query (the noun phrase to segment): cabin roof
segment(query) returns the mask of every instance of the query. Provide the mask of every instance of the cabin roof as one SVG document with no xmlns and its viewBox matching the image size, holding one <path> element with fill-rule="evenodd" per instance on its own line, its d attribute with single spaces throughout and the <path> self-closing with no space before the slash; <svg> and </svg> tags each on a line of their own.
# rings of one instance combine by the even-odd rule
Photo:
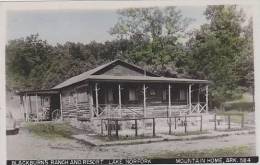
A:
<svg viewBox="0 0 260 165">
<path fill-rule="evenodd" d="M 52 95 L 59 94 L 59 90 L 57 89 L 47 89 L 43 90 L 35 90 L 21 91 L 16 93 L 19 95 L 28 95 L 28 96 L 32 95 L 36 95 L 36 94 L 40 96 L 41 95 Z"/>
<path fill-rule="evenodd" d="M 91 75 L 85 80 L 94 81 L 105 81 L 110 82 L 114 81 L 119 82 L 155 82 L 168 83 L 172 82 L 177 83 L 203 83 L 207 84 L 211 82 L 207 80 L 194 79 L 180 78 L 156 77 L 146 76 L 119 76 L 101 75 Z"/>
<path fill-rule="evenodd" d="M 106 67 L 115 62 L 116 61 L 111 61 L 113 62 L 110 62 L 106 64 L 102 65 L 90 70 L 76 76 L 70 78 L 59 84 L 52 88 L 53 89 L 57 89 L 65 87 L 73 84 L 84 80 L 88 78 L 89 76 L 102 69 Z"/>
<path fill-rule="evenodd" d="M 106 82 L 139 82 L 160 83 L 192 83 L 196 84 L 197 83 L 208 84 L 211 82 L 207 80 L 194 79 L 180 78 L 174 78 L 162 77 L 160 76 L 144 70 L 136 65 L 130 64 L 120 60 L 115 60 L 97 67 L 81 74 L 70 78 L 50 89 L 41 90 L 25 91 L 18 92 L 19 95 L 36 95 L 34 94 L 43 95 L 47 95 L 58 94 L 60 90 L 60 89 L 85 81 Z M 112 68 L 114 67 L 112 66 L 119 65 L 117 64 L 123 65 L 129 68 L 130 69 L 142 74 L 143 74 L 143 76 L 139 74 L 140 75 L 119 75 L 121 76 L 114 75 L 110 75 L 102 74 Z"/>
<path fill-rule="evenodd" d="M 144 70 L 136 65 L 130 64 L 120 60 L 115 60 L 97 67 L 81 74 L 73 77 L 59 84 L 52 88 L 53 89 L 60 89 L 86 80 L 93 81 L 105 81 L 110 82 L 114 81 L 123 82 L 161 82 L 165 83 L 165 82 L 186 83 L 209 83 L 209 81 L 207 80 L 192 79 L 180 78 L 172 78 L 162 77 L 160 76 Z M 144 76 L 133 76 L 129 75 L 123 76 L 103 75 L 102 72 L 105 70 L 107 70 L 113 66 L 119 64 L 124 65 L 139 72 L 144 74 Z"/>
<path fill-rule="evenodd" d="M 157 75 L 148 71 L 145 70 L 133 64 L 130 64 L 121 60 L 117 59 L 117 60 L 112 61 L 108 63 L 102 65 L 90 70 L 76 76 L 70 78 L 59 84 L 52 88 L 53 89 L 58 89 L 80 82 L 89 78 L 91 76 L 100 73 L 105 70 L 110 68 L 111 66 L 119 64 L 129 67 L 143 74 L 144 74 L 148 75 L 146 76 L 159 77 L 159 75 Z"/>
</svg>

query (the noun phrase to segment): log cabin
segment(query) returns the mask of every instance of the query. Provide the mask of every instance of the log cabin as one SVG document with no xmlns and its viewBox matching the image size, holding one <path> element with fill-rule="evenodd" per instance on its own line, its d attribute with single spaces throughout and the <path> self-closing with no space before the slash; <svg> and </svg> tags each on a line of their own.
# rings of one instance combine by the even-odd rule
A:
<svg viewBox="0 0 260 165">
<path fill-rule="evenodd" d="M 19 92 L 21 102 L 21 107 L 25 115 L 25 120 L 28 121 L 35 120 L 33 121 L 53 120 L 58 118 L 65 120 L 75 119 L 81 121 L 90 121 L 97 118 L 135 118 L 158 117 L 167 117 L 176 115 L 196 113 L 208 113 L 208 89 L 209 81 L 207 80 L 162 77 L 141 68 L 135 65 L 119 60 L 115 60 L 71 78 L 57 85 L 50 89 L 43 90 L 25 91 Z"/>
</svg>

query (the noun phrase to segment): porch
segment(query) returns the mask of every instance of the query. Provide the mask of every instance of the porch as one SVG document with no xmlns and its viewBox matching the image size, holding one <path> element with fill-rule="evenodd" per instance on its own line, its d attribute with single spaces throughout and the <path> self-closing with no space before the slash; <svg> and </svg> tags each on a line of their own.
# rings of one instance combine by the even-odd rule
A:
<svg viewBox="0 0 260 165">
<path fill-rule="evenodd" d="M 26 91 L 18 93 L 21 97 L 21 106 L 24 112 L 26 120 L 31 120 L 30 118 L 37 121 L 44 120 L 51 120 L 58 117 L 62 119 L 71 120 L 76 119 L 80 121 L 89 121 L 96 118 L 129 118 L 168 117 L 187 114 L 208 112 L 208 87 L 209 81 L 205 80 L 181 78 L 175 78 L 163 77 L 144 70 L 135 65 L 124 62 L 120 60 L 116 60 L 83 73 L 68 79 L 48 90 Z M 45 118 L 41 117 L 40 112 L 45 113 Z M 32 107 L 32 103 L 35 103 L 35 107 Z M 41 101 L 39 104 L 39 97 Z"/>
<path fill-rule="evenodd" d="M 18 93 L 20 96 L 20 106 L 22 113 L 23 111 L 25 121 L 49 121 L 60 118 L 61 116 L 59 91 L 55 90 L 38 90 L 36 91 L 25 91 Z"/>
<path fill-rule="evenodd" d="M 92 113 L 92 118 L 131 118 L 164 117 L 169 117 L 182 115 L 196 113 L 208 113 L 208 84 L 175 83 L 150 83 L 108 82 L 92 82 L 90 85 L 90 101 Z"/>
</svg>

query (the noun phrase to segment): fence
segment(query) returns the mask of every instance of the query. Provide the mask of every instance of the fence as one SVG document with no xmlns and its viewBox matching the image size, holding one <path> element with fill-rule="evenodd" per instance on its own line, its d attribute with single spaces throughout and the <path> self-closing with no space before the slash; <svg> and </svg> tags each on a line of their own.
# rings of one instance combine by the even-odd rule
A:
<svg viewBox="0 0 260 165">
<path fill-rule="evenodd" d="M 239 129 L 243 129 L 244 127 L 244 114 L 215 114 L 214 117 L 214 121 L 213 119 L 214 125 L 214 130 L 224 130 Z"/>
<path fill-rule="evenodd" d="M 100 119 L 100 132 L 102 135 L 113 136 L 119 137 L 120 135 L 125 136 L 152 136 L 154 137 L 159 134 L 163 134 L 174 135 L 178 136 L 185 135 L 201 134 L 206 132 L 210 130 L 221 131 L 226 130 L 239 129 L 244 128 L 244 114 L 237 114 L 231 115 L 233 114 L 226 115 L 214 114 L 209 117 L 205 115 L 197 114 L 199 115 L 185 115 L 169 117 L 163 117 L 137 118 L 106 118 Z M 239 118 L 239 122 L 234 123 L 234 119 L 238 121 Z M 211 125 L 212 122 L 215 125 Z M 235 115 L 236 117 L 232 119 Z"/>
<path fill-rule="evenodd" d="M 127 119 L 119 118 L 112 118 L 100 119 L 101 123 L 100 124 L 100 131 L 102 135 L 106 134 L 108 136 L 112 136 L 112 131 L 114 131 L 116 137 L 120 136 L 119 135 L 119 132 L 121 132 L 121 135 L 131 136 L 132 135 L 136 136 L 140 135 L 147 136 L 156 136 L 157 132 L 159 134 L 163 133 L 164 134 L 171 134 L 173 133 L 177 135 L 178 134 L 188 134 L 195 131 L 202 132 L 203 126 L 203 116 L 201 115 L 184 115 L 182 116 L 169 117 L 149 118 L 131 118 Z M 193 125 L 194 121 L 198 121 L 198 124 L 195 126 Z M 197 120 L 191 120 L 189 119 L 194 118 L 199 119 Z"/>
<path fill-rule="evenodd" d="M 101 119 L 101 133 L 103 136 L 104 132 L 103 128 L 104 122 L 105 120 L 106 122 L 107 123 L 105 127 L 107 131 L 107 135 L 110 136 L 112 135 L 112 130 L 115 130 L 115 136 L 118 137 L 119 135 L 119 133 L 118 133 L 121 128 L 120 127 L 119 122 L 122 121 L 134 121 L 134 123 L 135 123 L 133 128 L 135 131 L 135 136 L 138 136 L 138 122 L 136 121 L 145 120 L 149 120 L 149 119 L 153 121 L 152 123 L 153 127 L 152 132 L 153 136 L 155 136 L 155 118 L 147 118 L 131 119 L 115 119 L 110 118 L 106 119 Z"/>
</svg>

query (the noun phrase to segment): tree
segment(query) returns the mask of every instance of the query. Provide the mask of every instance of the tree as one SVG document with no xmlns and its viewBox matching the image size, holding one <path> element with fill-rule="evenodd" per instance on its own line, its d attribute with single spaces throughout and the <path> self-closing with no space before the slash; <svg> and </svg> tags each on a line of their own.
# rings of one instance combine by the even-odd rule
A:
<svg viewBox="0 0 260 165">
<path fill-rule="evenodd" d="M 48 45 L 46 41 L 39 39 L 39 35 L 37 34 L 35 35 L 31 35 L 25 38 L 10 41 L 6 48 L 6 54 L 7 86 L 14 88 L 22 88 L 29 89 L 34 88 L 38 86 L 42 83 L 43 79 L 42 79 L 41 75 L 46 71 L 47 67 L 46 63 L 48 63 L 48 56 L 52 50 L 52 46 Z"/>
<path fill-rule="evenodd" d="M 115 36 L 119 39 L 129 40 L 130 42 L 128 50 L 131 50 L 128 52 L 128 57 L 132 63 L 138 63 L 142 62 L 148 65 L 154 66 L 154 69 L 159 70 L 166 70 L 166 65 L 170 63 L 173 64 L 177 57 L 179 52 L 182 52 L 182 45 L 180 41 L 184 34 L 186 28 L 190 21 L 190 19 L 185 18 L 184 19 L 179 10 L 174 7 L 170 7 L 162 8 L 152 7 L 154 8 L 134 8 L 119 10 L 118 13 L 120 17 L 117 23 L 112 29 L 111 27 L 110 33 Z"/>
<path fill-rule="evenodd" d="M 242 10 L 238 10 L 237 6 L 234 5 L 228 6 L 219 5 L 221 6 L 208 6 L 204 14 L 209 22 L 209 23 L 202 25 L 199 30 L 195 31 L 187 43 L 189 50 L 189 66 L 190 72 L 195 73 L 199 72 L 204 74 L 196 74 L 201 78 L 211 79 L 214 84 L 212 85 L 211 94 L 216 102 L 221 102 L 227 99 L 232 99 L 240 96 L 241 88 L 239 87 L 243 85 L 245 70 L 244 71 L 243 65 L 248 65 L 253 61 L 249 58 L 249 53 L 243 53 L 245 46 L 252 50 L 250 46 L 246 46 L 249 42 L 245 34 L 243 25 L 245 20 L 245 16 Z M 248 58 L 248 60 L 242 60 Z"/>
<path fill-rule="evenodd" d="M 253 22 L 252 18 L 250 18 L 247 25 L 243 28 L 243 35 L 242 35 L 244 43 L 243 44 L 241 55 L 240 57 L 236 59 L 237 69 L 238 72 L 240 77 L 239 81 L 239 85 L 243 86 L 247 86 L 253 88 L 254 84 L 254 65 L 253 38 Z"/>
</svg>

